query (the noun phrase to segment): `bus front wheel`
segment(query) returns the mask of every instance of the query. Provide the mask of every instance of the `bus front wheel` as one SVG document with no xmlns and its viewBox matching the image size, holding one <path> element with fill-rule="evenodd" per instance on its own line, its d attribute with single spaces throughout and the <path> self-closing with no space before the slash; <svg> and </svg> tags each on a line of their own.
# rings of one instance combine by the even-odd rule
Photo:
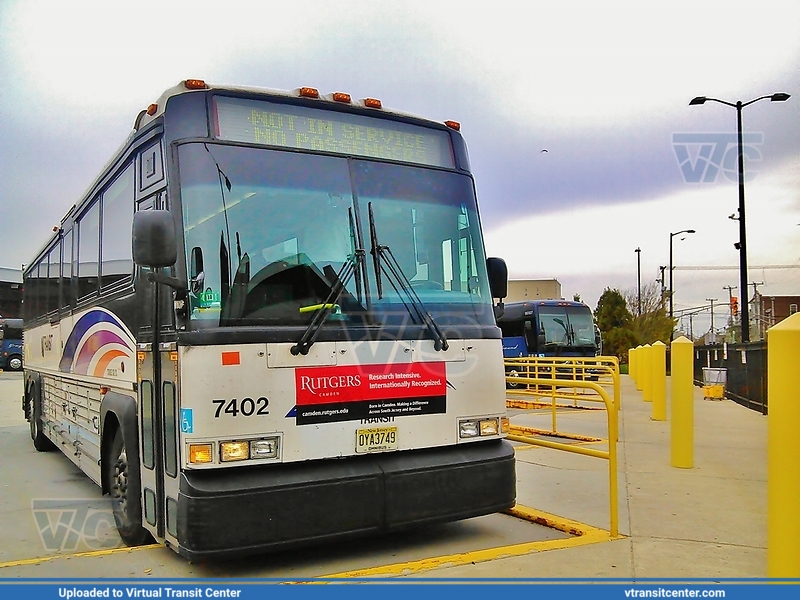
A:
<svg viewBox="0 0 800 600">
<path fill-rule="evenodd" d="M 36 384 L 31 384 L 28 389 L 27 399 L 28 403 L 28 411 L 30 430 L 30 435 L 35 449 L 39 452 L 46 452 L 52 450 L 56 447 L 44 433 L 41 415 L 41 406 Z"/>
<path fill-rule="evenodd" d="M 518 377 L 520 376 L 517 370 L 513 369 L 506 372 L 506 376 L 514 377 Z M 516 389 L 520 384 L 513 382 L 508 382 L 507 380 L 506 384 L 507 388 L 512 389 Z"/>
<path fill-rule="evenodd" d="M 142 527 L 141 514 L 131 508 L 134 503 L 130 500 L 140 497 L 139 485 L 133 486 L 129 474 L 129 469 L 136 466 L 129 465 L 124 437 L 121 429 L 117 429 L 106 461 L 107 477 L 115 521 L 120 537 L 127 546 L 141 546 L 150 540 L 150 533 Z"/>
<path fill-rule="evenodd" d="M 8 358 L 7 364 L 9 369 L 15 371 L 21 371 L 23 364 L 22 357 L 18 355 L 13 355 Z"/>
</svg>

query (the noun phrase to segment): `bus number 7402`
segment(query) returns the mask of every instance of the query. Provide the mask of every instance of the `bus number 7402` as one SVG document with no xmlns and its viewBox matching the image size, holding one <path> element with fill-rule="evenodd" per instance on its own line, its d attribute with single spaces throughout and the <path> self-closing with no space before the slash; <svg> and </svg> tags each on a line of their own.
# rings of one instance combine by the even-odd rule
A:
<svg viewBox="0 0 800 600">
<path fill-rule="evenodd" d="M 216 399 L 211 401 L 217 405 L 214 417 L 220 418 L 222 412 L 229 414 L 234 417 L 240 414 L 244 416 L 261 415 L 269 415 L 268 409 L 269 401 L 266 397 L 259 397 L 257 400 L 247 397 L 239 401 L 235 398 L 227 401 L 223 399 Z"/>
</svg>

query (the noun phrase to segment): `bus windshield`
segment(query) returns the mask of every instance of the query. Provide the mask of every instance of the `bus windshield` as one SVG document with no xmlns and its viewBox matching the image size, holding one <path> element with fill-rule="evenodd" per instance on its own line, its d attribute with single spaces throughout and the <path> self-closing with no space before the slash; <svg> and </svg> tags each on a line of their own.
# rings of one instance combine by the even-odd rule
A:
<svg viewBox="0 0 800 600">
<path fill-rule="evenodd" d="M 341 280 L 346 284 L 329 321 L 385 323 L 407 316 L 402 285 L 377 274 L 371 250 L 373 241 L 390 251 L 404 277 L 439 324 L 467 323 L 493 324 L 485 263 L 476 257 L 484 257 L 471 178 L 437 169 L 277 150 L 206 143 L 186 143 L 178 149 L 187 265 L 197 271 L 197 257 L 202 255 L 202 278 L 194 277 L 191 301 L 193 327 L 308 323 L 325 300 L 348 262 L 355 266 L 355 275 Z"/>
<path fill-rule="evenodd" d="M 540 306 L 539 311 L 539 318 L 540 326 L 545 335 L 545 343 L 560 346 L 594 346 L 595 340 L 593 319 L 590 311 L 586 307 L 563 306 Z"/>
</svg>

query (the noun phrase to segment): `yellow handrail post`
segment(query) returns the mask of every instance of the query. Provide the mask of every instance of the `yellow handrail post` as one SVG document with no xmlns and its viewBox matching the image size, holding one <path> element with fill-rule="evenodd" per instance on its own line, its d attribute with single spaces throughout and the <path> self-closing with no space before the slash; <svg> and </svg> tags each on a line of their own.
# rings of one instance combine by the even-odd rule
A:
<svg viewBox="0 0 800 600">
<path fill-rule="evenodd" d="M 664 343 L 660 341 L 656 341 L 651 348 L 651 378 L 652 420 L 659 421 L 663 421 L 667 419 L 666 403 L 666 347 Z"/>
<path fill-rule="evenodd" d="M 671 442 L 670 465 L 677 468 L 693 468 L 693 418 L 694 400 L 693 377 L 693 358 L 694 344 L 683 335 L 671 342 Z"/>
<path fill-rule="evenodd" d="M 651 357 L 651 351 L 652 349 L 650 344 L 645 344 L 642 348 L 642 359 L 640 367 L 642 386 L 642 397 L 644 401 L 648 402 L 652 401 L 652 380 Z"/>
<path fill-rule="evenodd" d="M 794 314 L 767 331 L 768 416 L 768 455 L 767 576 L 773 578 L 800 578 L 800 464 L 800 446 L 797 442 L 797 436 L 800 429 L 800 371 L 797 367 L 797 361 L 800 354 L 800 314 Z"/>
</svg>

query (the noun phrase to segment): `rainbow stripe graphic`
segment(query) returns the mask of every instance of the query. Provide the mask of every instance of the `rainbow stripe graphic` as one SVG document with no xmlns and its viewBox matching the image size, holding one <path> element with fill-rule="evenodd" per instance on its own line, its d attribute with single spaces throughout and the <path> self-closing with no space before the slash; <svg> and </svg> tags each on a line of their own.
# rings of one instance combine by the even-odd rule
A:
<svg viewBox="0 0 800 600">
<path fill-rule="evenodd" d="M 111 312 L 101 308 L 95 308 L 83 315 L 76 323 L 66 342 L 59 367 L 61 371 L 98 377 L 103 377 L 108 366 L 115 358 L 125 357 L 132 360 L 135 355 L 135 341 L 131 333 Z"/>
</svg>

